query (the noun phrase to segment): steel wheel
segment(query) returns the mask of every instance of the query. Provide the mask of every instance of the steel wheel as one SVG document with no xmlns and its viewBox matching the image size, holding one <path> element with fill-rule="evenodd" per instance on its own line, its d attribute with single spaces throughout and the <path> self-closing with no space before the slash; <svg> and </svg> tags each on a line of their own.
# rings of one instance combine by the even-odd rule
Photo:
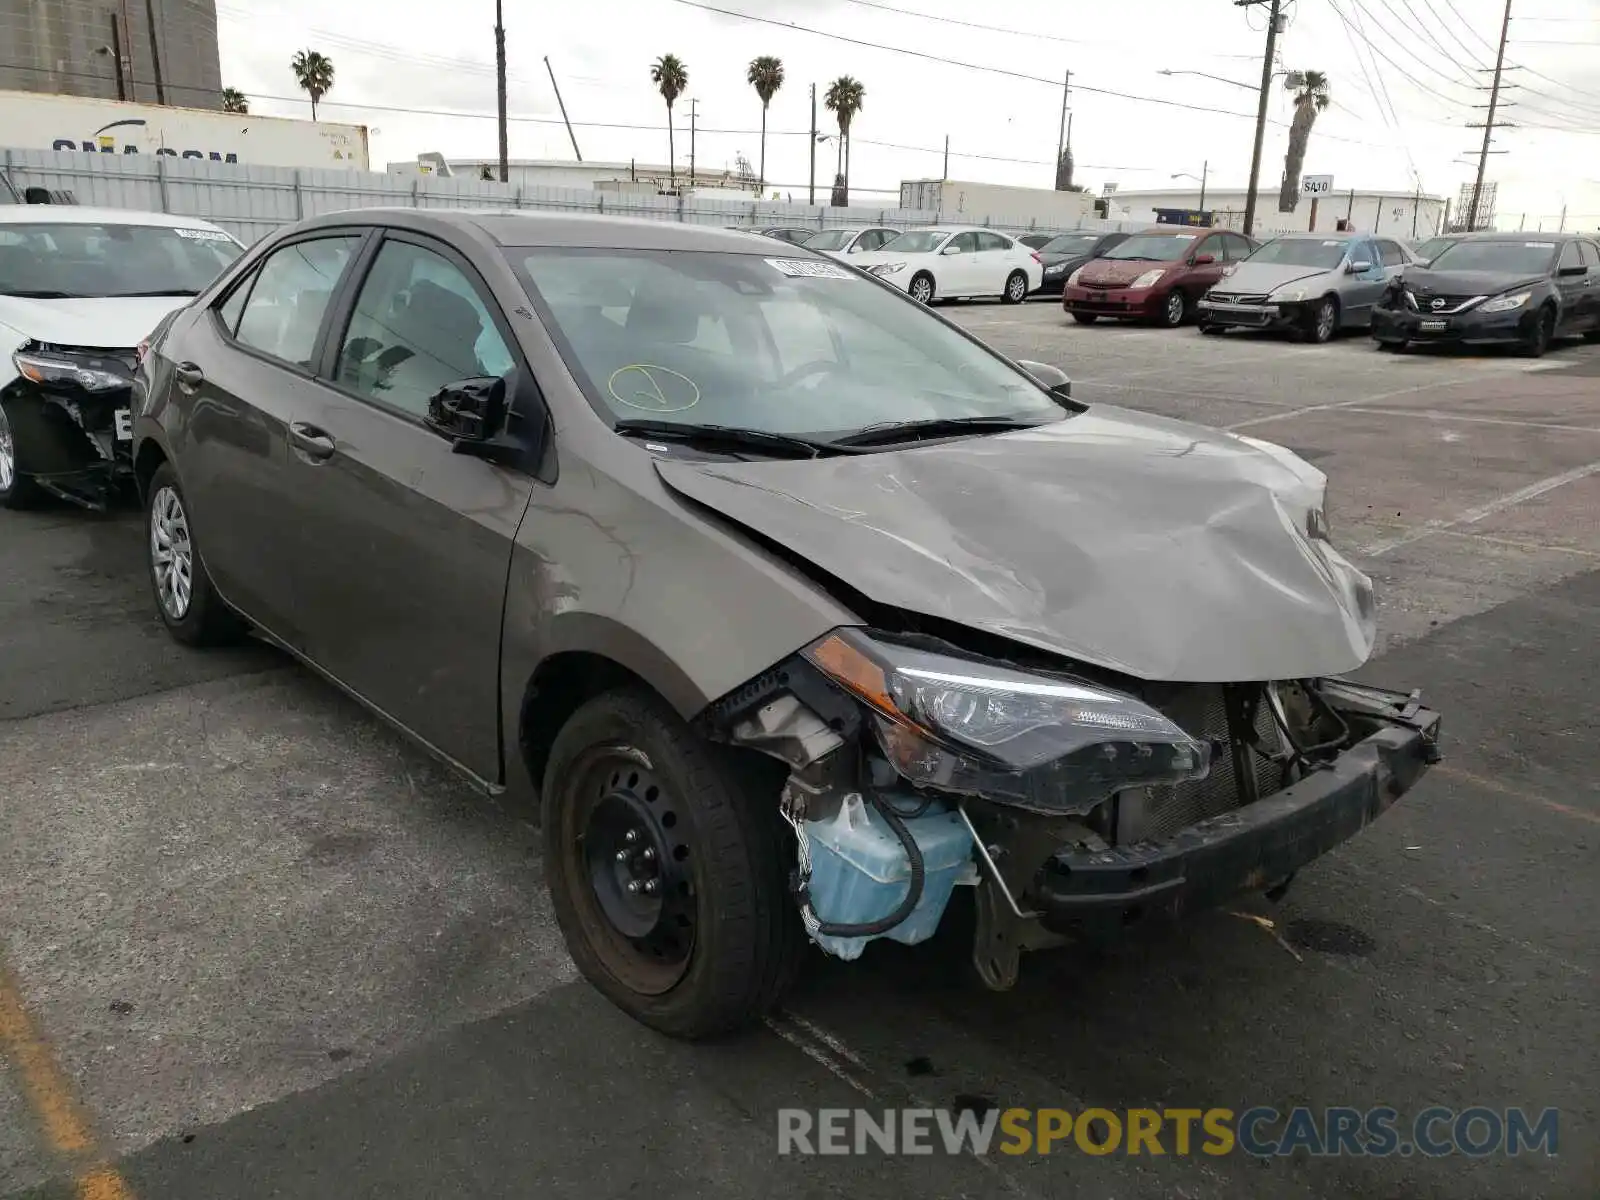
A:
<svg viewBox="0 0 1600 1200">
<path fill-rule="evenodd" d="M 927 304 L 931 302 L 934 290 L 932 279 L 922 274 L 911 281 L 909 292 L 911 298 L 922 304 Z"/>
<path fill-rule="evenodd" d="M 16 482 L 16 464 L 15 441 L 9 420 L 0 406 L 0 492 L 9 492 Z"/>
<path fill-rule="evenodd" d="M 575 879 L 587 880 L 588 887 L 578 899 L 583 922 L 593 934 L 592 943 L 610 972 L 642 995 L 662 995 L 678 983 L 688 969 L 696 942 L 697 912 L 691 857 L 691 827 L 677 800 L 649 765 L 647 756 L 632 747 L 615 745 L 592 748 L 576 766 L 580 779 L 576 793 L 568 867 Z"/>
<path fill-rule="evenodd" d="M 187 515 L 181 498 L 174 488 L 164 485 L 151 497 L 150 524 L 150 553 L 158 600 L 169 620 L 181 622 L 189 613 L 194 581 L 194 556 Z"/>
</svg>

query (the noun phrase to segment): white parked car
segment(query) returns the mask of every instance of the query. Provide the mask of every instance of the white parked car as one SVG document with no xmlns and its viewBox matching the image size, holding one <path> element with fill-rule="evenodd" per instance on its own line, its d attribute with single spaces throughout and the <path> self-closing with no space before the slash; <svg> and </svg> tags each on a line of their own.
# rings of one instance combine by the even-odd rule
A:
<svg viewBox="0 0 1600 1200">
<path fill-rule="evenodd" d="M 857 255 L 881 249 L 901 232 L 890 227 L 870 226 L 863 227 L 829 228 L 813 234 L 802 243 L 805 247 L 839 259 L 847 255 Z"/>
<path fill-rule="evenodd" d="M 44 491 L 92 508 L 102 508 L 120 482 L 131 477 L 131 396 L 139 346 L 169 314 L 181 307 L 243 253 L 244 246 L 223 229 L 202 220 L 150 212 L 57 205 L 0 205 L 0 507 L 24 507 Z"/>
<path fill-rule="evenodd" d="M 882 250 L 852 255 L 849 263 L 897 285 L 919 302 L 928 303 L 935 299 L 998 296 L 1008 303 L 1019 303 L 1043 284 L 1043 266 L 1037 252 L 1007 236 L 991 230 L 944 226 L 906 230 Z"/>
</svg>

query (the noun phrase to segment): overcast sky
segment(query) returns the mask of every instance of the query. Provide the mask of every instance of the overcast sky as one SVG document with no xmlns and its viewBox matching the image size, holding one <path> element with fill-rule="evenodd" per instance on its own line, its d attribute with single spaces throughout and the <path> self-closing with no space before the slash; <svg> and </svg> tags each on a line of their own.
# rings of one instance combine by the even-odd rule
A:
<svg viewBox="0 0 1600 1200">
<path fill-rule="evenodd" d="M 697 162 L 717 168 L 759 156 L 760 103 L 743 77 L 752 56 L 781 57 L 788 78 L 770 108 L 766 175 L 773 185 L 803 201 L 808 169 L 809 84 L 818 84 L 818 126 L 836 128 L 819 100 L 829 80 L 848 73 L 864 83 L 867 98 L 854 130 L 852 187 L 893 191 L 902 179 L 939 177 L 948 134 L 951 178 L 1049 187 L 1062 109 L 1061 73 L 1072 70 L 1072 140 L 1079 184 L 1127 188 L 1182 187 L 1208 163 L 1212 187 L 1243 187 L 1248 174 L 1266 11 L 1215 0 L 711 0 L 703 3 L 777 24 L 712 13 L 679 0 L 588 0 L 568 7 L 530 0 L 506 0 L 511 157 L 572 158 L 543 59 L 549 55 L 585 160 L 666 162 L 665 106 L 648 78 L 650 61 L 669 51 L 686 61 L 691 86 L 675 111 L 678 163 L 689 159 L 689 99 L 698 101 Z M 1334 188 L 1422 190 L 1452 196 L 1472 178 L 1483 112 L 1489 93 L 1470 90 L 1469 80 L 1489 80 L 1503 0 L 1287 0 L 1288 29 L 1279 39 L 1278 66 L 1328 73 L 1336 103 L 1319 118 L 1304 170 L 1334 175 Z M 336 83 L 319 116 L 369 125 L 374 168 L 434 149 L 450 157 L 495 156 L 494 0 L 277 0 L 269 12 L 244 0 L 218 0 L 224 82 L 251 94 L 254 113 L 305 116 L 288 63 L 297 48 L 317 48 L 335 63 Z M 1499 183 L 1499 226 L 1553 229 L 1565 204 L 1570 227 L 1600 228 L 1600 0 L 1516 0 L 1512 26 L 1507 119 L 1523 127 L 1497 131 L 1487 178 Z M 1261 167 L 1263 196 L 1277 191 L 1292 104 L 1278 79 Z M 835 147 L 818 146 L 818 184 L 831 179 Z M 402 109 L 436 109 L 470 116 L 429 116 Z M 898 51 L 959 60 L 961 67 Z"/>
</svg>

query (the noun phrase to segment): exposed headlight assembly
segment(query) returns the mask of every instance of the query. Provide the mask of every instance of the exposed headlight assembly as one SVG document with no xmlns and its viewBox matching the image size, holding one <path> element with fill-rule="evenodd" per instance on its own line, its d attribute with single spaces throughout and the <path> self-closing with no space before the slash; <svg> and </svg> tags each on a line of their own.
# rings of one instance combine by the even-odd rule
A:
<svg viewBox="0 0 1600 1200">
<path fill-rule="evenodd" d="M 13 363 L 20 376 L 42 386 L 61 388 L 77 388 L 90 392 L 105 392 L 132 387 L 132 377 L 126 365 L 113 358 L 93 353 L 26 347 L 12 354 Z"/>
<path fill-rule="evenodd" d="M 1511 311 L 1524 306 L 1530 299 L 1533 293 L 1526 291 L 1521 293 L 1502 295 L 1489 300 L 1481 305 L 1479 311 L 1485 313 Z"/>
<path fill-rule="evenodd" d="M 869 707 L 883 754 L 908 782 L 958 794 L 975 795 L 1047 813 L 1083 813 L 1121 789 L 1202 779 L 1210 771 L 1211 745 L 1188 734 L 1163 714 L 1133 696 L 1075 678 L 1035 673 L 897 644 L 850 628 L 827 634 L 803 652 L 806 659 Z"/>
<path fill-rule="evenodd" d="M 1128 286 L 1132 289 L 1145 289 L 1151 287 L 1163 277 L 1165 270 L 1160 268 L 1147 271 L 1139 276 Z"/>
</svg>

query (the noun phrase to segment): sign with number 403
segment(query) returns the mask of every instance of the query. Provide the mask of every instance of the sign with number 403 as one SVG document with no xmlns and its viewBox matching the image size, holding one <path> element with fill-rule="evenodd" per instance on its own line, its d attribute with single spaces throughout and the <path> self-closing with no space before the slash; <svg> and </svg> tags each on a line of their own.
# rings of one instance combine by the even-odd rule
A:
<svg viewBox="0 0 1600 1200">
<path fill-rule="evenodd" d="M 1303 195 L 1312 196 L 1318 196 L 1330 193 L 1332 189 L 1333 175 L 1307 175 L 1302 178 L 1301 190 Z"/>
</svg>

